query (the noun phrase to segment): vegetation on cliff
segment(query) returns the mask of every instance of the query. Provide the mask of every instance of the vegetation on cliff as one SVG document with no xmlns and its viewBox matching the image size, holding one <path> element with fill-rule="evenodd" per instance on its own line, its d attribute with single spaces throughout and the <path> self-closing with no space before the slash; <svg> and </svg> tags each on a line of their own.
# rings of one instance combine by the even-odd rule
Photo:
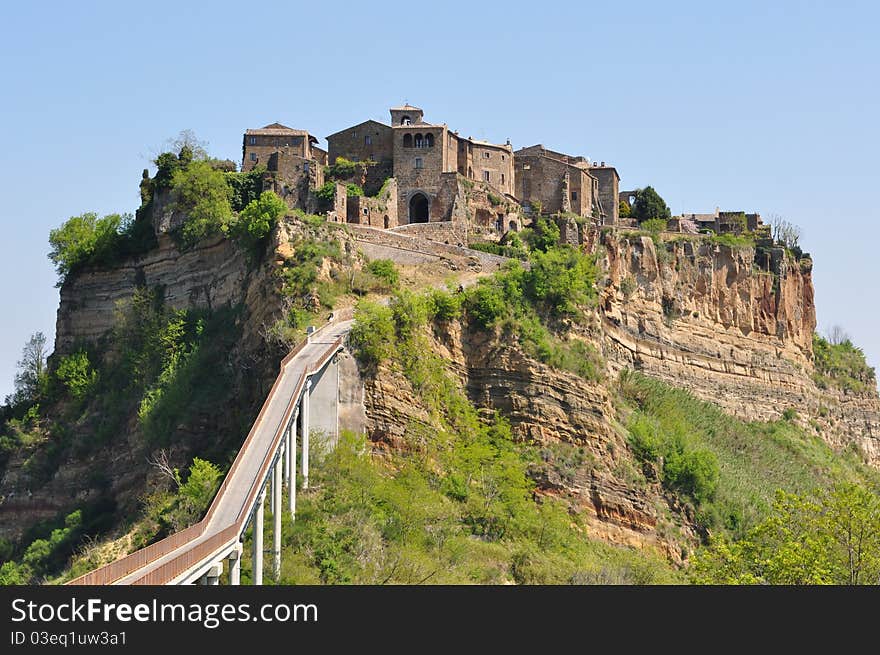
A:
<svg viewBox="0 0 880 655">
<path fill-rule="evenodd" d="M 863 393 L 875 390 L 877 384 L 875 370 L 868 365 L 863 351 L 852 343 L 848 336 L 843 335 L 840 339 L 830 340 L 817 334 L 813 334 L 813 349 L 815 373 L 814 380 L 820 388 L 837 388 L 848 392 Z"/>
</svg>

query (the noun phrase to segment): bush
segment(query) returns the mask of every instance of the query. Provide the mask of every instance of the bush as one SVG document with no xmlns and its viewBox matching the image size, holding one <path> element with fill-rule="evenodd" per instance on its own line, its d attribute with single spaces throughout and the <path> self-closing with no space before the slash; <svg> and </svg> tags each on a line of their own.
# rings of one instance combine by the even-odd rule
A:
<svg viewBox="0 0 880 655">
<path fill-rule="evenodd" d="M 49 238 L 51 249 L 49 257 L 53 262 L 60 277 L 59 284 L 72 272 L 86 265 L 107 265 L 116 261 L 122 256 L 142 250 L 145 241 L 148 248 L 153 242 L 151 229 L 148 236 L 144 236 L 141 229 L 143 221 L 135 221 L 131 215 L 110 214 L 100 218 L 93 211 L 69 218 L 61 227 L 51 230 Z"/>
<path fill-rule="evenodd" d="M 650 232 L 655 238 L 661 232 L 667 230 L 667 221 L 664 219 L 655 218 L 646 220 L 639 225 L 640 229 Z"/>
<path fill-rule="evenodd" d="M 482 281 L 468 293 L 465 306 L 470 317 L 474 319 L 481 327 L 486 328 L 493 327 L 497 321 L 508 313 L 508 304 L 502 289 L 495 285 Z"/>
<path fill-rule="evenodd" d="M 315 193 L 316 197 L 325 203 L 331 203 L 335 200 L 336 187 L 336 183 L 332 181 L 327 181 L 320 188 L 316 189 Z"/>
<path fill-rule="evenodd" d="M 818 334 L 813 334 L 813 350 L 815 374 L 814 378 L 819 387 L 833 387 L 857 393 L 863 393 L 876 388 L 876 375 L 874 369 L 868 365 L 863 351 L 854 345 L 849 338 L 842 338 L 839 343 L 832 343 Z"/>
<path fill-rule="evenodd" d="M 533 250 L 545 251 L 559 244 L 561 233 L 560 229 L 556 223 L 552 219 L 540 217 L 535 222 L 533 228 L 523 231 L 525 239 L 529 246 Z"/>
<path fill-rule="evenodd" d="M 351 331 L 349 339 L 355 355 L 363 366 L 369 369 L 375 369 L 375 367 L 394 353 L 395 331 L 394 318 L 391 309 L 382 305 L 362 301 L 357 305 L 355 313 L 355 323 Z"/>
<path fill-rule="evenodd" d="M 347 183 L 346 186 L 347 197 L 357 197 L 364 196 L 364 192 L 362 188 L 358 185 L 353 183 Z"/>
<path fill-rule="evenodd" d="M 98 374 L 91 366 L 87 353 L 82 350 L 74 354 L 63 357 L 56 372 L 56 376 L 63 382 L 68 391 L 74 398 L 82 399 L 90 392 L 96 383 Z"/>
<path fill-rule="evenodd" d="M 399 283 L 399 273 L 393 261 L 389 259 L 378 259 L 368 263 L 366 267 L 367 271 L 373 275 L 387 282 L 388 286 L 393 288 Z"/>
<path fill-rule="evenodd" d="M 462 294 L 454 294 L 439 290 L 434 290 L 431 295 L 431 301 L 433 306 L 435 318 L 441 322 L 449 322 L 457 319 L 461 316 Z"/>
<path fill-rule="evenodd" d="M 287 211 L 287 206 L 281 198 L 271 191 L 264 191 L 257 200 L 251 201 L 229 228 L 229 233 L 243 244 L 245 248 L 252 250 L 268 236 L 277 223 L 279 218 Z"/>
<path fill-rule="evenodd" d="M 570 247 L 556 247 L 543 252 L 537 252 L 533 255 L 531 268 L 524 276 L 526 294 L 532 299 L 544 305 L 559 314 L 573 315 L 577 313 L 579 308 L 589 303 L 595 296 L 596 268 L 591 258 Z"/>
<path fill-rule="evenodd" d="M 231 190 L 223 173 L 215 169 L 206 161 L 194 161 L 189 166 L 174 171 L 173 184 L 179 195 L 177 210 L 187 215 L 187 220 L 179 229 L 183 247 L 190 247 L 202 239 L 227 231 L 233 216 L 230 200 Z"/>
<path fill-rule="evenodd" d="M 230 191 L 230 201 L 231 209 L 235 212 L 240 212 L 251 202 L 258 199 L 262 192 L 263 178 L 267 169 L 262 164 L 247 172 L 225 172 L 225 179 Z"/>
</svg>

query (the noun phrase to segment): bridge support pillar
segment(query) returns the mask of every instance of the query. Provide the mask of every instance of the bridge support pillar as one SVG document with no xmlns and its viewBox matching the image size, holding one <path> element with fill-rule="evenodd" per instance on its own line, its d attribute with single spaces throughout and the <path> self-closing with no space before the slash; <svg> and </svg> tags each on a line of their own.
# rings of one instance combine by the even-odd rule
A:
<svg viewBox="0 0 880 655">
<path fill-rule="evenodd" d="M 237 548 L 228 556 L 229 576 L 229 584 L 232 586 L 236 586 L 240 585 L 241 563 L 241 544 L 239 544 Z"/>
<path fill-rule="evenodd" d="M 302 406 L 301 410 L 302 422 L 302 457 L 303 489 L 308 489 L 309 465 L 309 438 L 310 434 L 309 417 L 309 398 L 311 386 L 311 380 L 307 378 L 301 400 Z"/>
<path fill-rule="evenodd" d="M 295 521 L 296 503 L 296 473 L 297 469 L 296 464 L 297 432 L 297 421 L 299 417 L 297 412 L 294 416 L 288 429 L 289 449 L 288 465 L 290 469 L 288 473 L 288 494 L 289 510 L 291 514 L 291 519 Z"/>
<path fill-rule="evenodd" d="M 269 477 L 269 489 L 270 509 L 270 513 L 273 515 L 277 513 L 276 500 L 276 482 L 277 482 L 275 473 L 276 469 L 275 464 L 273 464 L 271 470 Z"/>
<path fill-rule="evenodd" d="M 261 490 L 255 510 L 253 524 L 253 536 L 252 543 L 253 547 L 252 566 L 252 581 L 254 585 L 262 585 L 263 567 L 263 531 L 265 490 Z"/>
<path fill-rule="evenodd" d="M 222 560 L 213 564 L 202 576 L 200 582 L 201 585 L 207 585 L 214 586 L 219 585 L 219 579 L 223 570 L 223 565 Z"/>
<path fill-rule="evenodd" d="M 281 526 L 282 504 L 282 462 L 280 456 L 276 461 L 273 472 L 274 483 L 273 488 L 273 575 L 275 582 L 279 581 L 281 566 Z"/>
</svg>

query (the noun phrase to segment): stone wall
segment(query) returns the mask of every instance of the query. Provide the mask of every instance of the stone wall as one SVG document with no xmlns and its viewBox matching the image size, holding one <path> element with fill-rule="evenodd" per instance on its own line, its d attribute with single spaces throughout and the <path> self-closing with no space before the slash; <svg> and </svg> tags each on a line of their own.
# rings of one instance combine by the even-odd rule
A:
<svg viewBox="0 0 880 655">
<path fill-rule="evenodd" d="M 589 169 L 591 175 L 597 179 L 598 198 L 601 204 L 603 216 L 603 224 L 608 225 L 616 225 L 619 217 L 619 177 L 615 168 L 603 165 L 601 166 L 594 166 Z"/>
<path fill-rule="evenodd" d="M 392 228 L 398 226 L 398 197 L 397 184 L 395 178 L 389 178 L 378 197 L 363 196 L 348 198 L 348 203 L 346 216 L 349 223 L 361 224 L 379 228 Z"/>
<path fill-rule="evenodd" d="M 243 142 L 243 152 L 242 171 L 249 171 L 259 164 L 268 165 L 269 156 L 274 152 L 285 147 L 289 148 L 292 153 L 310 160 L 309 143 L 307 137 L 303 135 L 251 135 L 245 134 Z M 251 143 L 252 139 L 256 143 Z"/>
<path fill-rule="evenodd" d="M 592 216 L 597 208 L 597 199 L 595 193 L 598 187 L 596 180 L 584 169 L 557 158 L 546 156 L 537 151 L 526 154 L 515 153 L 515 196 L 523 203 L 541 202 L 543 213 L 571 212 L 584 216 Z"/>
<path fill-rule="evenodd" d="M 376 162 L 368 167 L 363 185 L 366 194 L 371 195 L 377 192 L 387 178 L 393 176 L 393 130 L 389 126 L 370 120 L 339 132 L 328 137 L 328 160 L 332 165 L 339 156 L 352 161 Z"/>
<path fill-rule="evenodd" d="M 401 224 L 410 222 L 410 202 L 414 195 L 421 193 L 429 199 L 429 220 L 446 220 L 433 201 L 441 185 L 441 175 L 449 170 L 446 154 L 447 140 L 447 129 L 442 126 L 413 125 L 404 127 L 395 127 L 393 131 L 393 172 L 398 184 L 398 219 Z M 414 145 L 416 136 L 421 135 L 423 141 L 429 133 L 435 141 L 432 147 L 403 146 L 405 137 L 412 139 Z"/>
</svg>

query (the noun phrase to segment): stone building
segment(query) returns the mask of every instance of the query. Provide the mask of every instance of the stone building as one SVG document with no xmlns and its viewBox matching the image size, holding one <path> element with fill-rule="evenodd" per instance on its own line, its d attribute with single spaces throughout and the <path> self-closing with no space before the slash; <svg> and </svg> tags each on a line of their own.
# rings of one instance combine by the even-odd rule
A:
<svg viewBox="0 0 880 655">
<path fill-rule="evenodd" d="M 366 179 L 363 186 L 367 194 L 375 193 L 393 173 L 393 145 L 391 127 L 374 120 L 369 120 L 335 133 L 327 137 L 328 147 L 328 162 L 333 165 L 339 157 L 352 161 L 369 162 L 366 172 Z"/>
<path fill-rule="evenodd" d="M 369 120 L 328 136 L 329 162 L 341 157 L 355 161 L 376 161 L 375 165 L 368 167 L 368 182 L 377 187 L 389 175 L 396 179 L 398 199 L 397 218 L 400 224 L 454 220 L 453 203 L 458 187 L 457 174 L 486 183 L 500 195 L 513 197 L 514 187 L 513 153 L 510 144 L 499 145 L 460 136 L 445 125 L 425 122 L 423 109 L 409 105 L 390 108 L 391 126 Z"/>
<path fill-rule="evenodd" d="M 723 211 L 716 207 L 714 213 L 683 213 L 680 219 L 692 223 L 698 231 L 710 230 L 716 234 L 729 233 L 738 233 L 744 230 L 755 231 L 765 228 L 765 226 L 759 213 L 747 213 L 743 211 Z"/>
<path fill-rule="evenodd" d="M 583 156 L 573 156 L 550 150 L 540 144 L 518 150 L 514 153 L 516 174 L 514 194 L 522 204 L 534 205 L 540 203 L 543 213 L 571 212 L 586 217 L 601 219 L 604 224 L 613 224 L 617 223 L 618 209 L 617 202 L 619 179 L 616 169 L 603 163 L 599 166 L 593 165 Z"/>
<path fill-rule="evenodd" d="M 309 188 L 320 187 L 324 182 L 324 168 L 327 163 L 327 152 L 317 146 L 318 139 L 306 131 L 294 129 L 276 122 L 259 129 L 247 129 L 243 138 L 243 155 L 241 171 L 251 171 L 258 165 L 265 166 L 268 174 L 264 183 L 264 188 L 273 190 L 286 200 L 291 206 L 305 206 Z"/>
</svg>

